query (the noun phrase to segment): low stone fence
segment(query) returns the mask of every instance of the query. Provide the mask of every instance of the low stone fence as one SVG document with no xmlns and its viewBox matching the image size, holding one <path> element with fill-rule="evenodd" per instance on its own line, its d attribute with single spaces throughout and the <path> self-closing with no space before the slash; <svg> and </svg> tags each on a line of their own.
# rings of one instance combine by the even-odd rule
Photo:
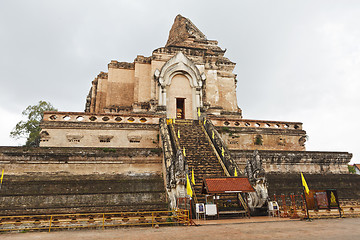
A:
<svg viewBox="0 0 360 240">
<path fill-rule="evenodd" d="M 256 128 L 277 129 L 289 129 L 302 130 L 302 124 L 301 122 L 297 122 L 275 121 L 258 120 L 244 119 L 225 119 L 218 117 L 209 117 L 214 126 L 219 127 L 237 127 Z"/>
<path fill-rule="evenodd" d="M 80 112 L 44 112 L 43 121 L 56 122 L 89 122 L 124 123 L 128 123 L 151 124 L 158 124 L 160 117 L 155 115 L 143 114 L 108 114 L 110 113 L 104 114 L 95 114 Z"/>
</svg>

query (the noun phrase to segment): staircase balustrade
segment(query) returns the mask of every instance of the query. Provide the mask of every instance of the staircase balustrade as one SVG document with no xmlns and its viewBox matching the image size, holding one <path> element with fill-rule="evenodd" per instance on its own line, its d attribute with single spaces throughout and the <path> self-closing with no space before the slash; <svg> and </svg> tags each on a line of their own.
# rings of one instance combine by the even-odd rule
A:
<svg viewBox="0 0 360 240">
<path fill-rule="evenodd" d="M 166 185 L 169 191 L 173 188 L 175 188 L 180 185 L 186 186 L 186 175 L 190 176 L 189 168 L 182 150 L 178 139 L 175 133 L 174 127 L 172 123 L 168 124 L 165 118 L 161 118 L 160 121 L 160 133 L 163 145 L 164 153 L 164 157 L 166 173 Z M 197 200 L 194 188 L 191 183 L 192 192 L 193 190 L 193 196 L 196 203 Z"/>
<path fill-rule="evenodd" d="M 220 158 L 222 162 L 222 165 L 226 167 L 227 172 L 225 171 L 226 175 L 230 176 L 230 174 L 235 175 L 235 169 L 237 173 L 237 175 L 242 175 L 242 172 L 241 172 L 232 158 L 230 153 L 227 147 L 223 141 L 220 135 L 212 123 L 208 120 L 204 118 L 203 118 L 199 120 L 199 123 L 203 125 L 204 128 Z M 245 202 L 244 197 L 241 193 L 238 193 L 237 196 L 242 205 L 247 213 L 248 217 L 250 217 L 250 211 L 247 203 Z"/>
<path fill-rule="evenodd" d="M 161 118 L 159 122 L 160 122 L 160 134 L 162 142 L 163 148 L 164 160 L 164 164 L 166 172 L 166 185 L 167 189 L 175 188 L 176 184 L 175 171 L 175 157 L 174 150 L 170 135 L 169 130 L 167 126 L 166 120 L 165 118 Z"/>
<path fill-rule="evenodd" d="M 220 135 L 213 125 L 209 120 L 204 119 L 199 121 L 202 123 L 208 135 L 223 163 L 227 170 L 230 175 L 234 176 L 235 172 L 235 168 L 238 175 L 241 175 L 242 173 L 237 166 L 231 156 L 230 152 L 227 147 L 225 143 L 223 141 Z"/>
</svg>

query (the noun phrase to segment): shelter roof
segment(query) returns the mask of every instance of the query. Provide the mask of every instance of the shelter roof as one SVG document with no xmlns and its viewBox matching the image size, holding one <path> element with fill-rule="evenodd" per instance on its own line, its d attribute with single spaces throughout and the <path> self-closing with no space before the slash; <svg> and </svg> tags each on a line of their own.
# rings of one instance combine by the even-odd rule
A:
<svg viewBox="0 0 360 240">
<path fill-rule="evenodd" d="M 216 178 L 208 178 L 204 179 L 202 189 L 202 193 L 205 194 L 228 193 L 247 192 L 253 192 L 255 191 L 251 185 L 247 177 L 220 177 Z"/>
</svg>

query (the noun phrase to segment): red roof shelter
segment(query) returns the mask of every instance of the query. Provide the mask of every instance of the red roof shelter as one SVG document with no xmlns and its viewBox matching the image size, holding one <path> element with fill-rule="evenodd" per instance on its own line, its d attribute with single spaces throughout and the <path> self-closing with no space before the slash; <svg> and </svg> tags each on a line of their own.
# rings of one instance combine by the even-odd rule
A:
<svg viewBox="0 0 360 240">
<path fill-rule="evenodd" d="M 211 194 L 230 193 L 251 192 L 255 192 L 255 191 L 251 185 L 247 177 L 219 177 L 215 178 L 207 178 L 203 180 L 202 193 L 205 194 Z"/>
</svg>

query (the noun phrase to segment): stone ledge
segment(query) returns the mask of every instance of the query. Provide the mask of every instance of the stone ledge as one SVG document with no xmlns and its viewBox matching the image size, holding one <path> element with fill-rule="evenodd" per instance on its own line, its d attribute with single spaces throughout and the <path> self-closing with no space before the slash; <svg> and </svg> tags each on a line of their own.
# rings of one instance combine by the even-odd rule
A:
<svg viewBox="0 0 360 240">
<path fill-rule="evenodd" d="M 161 156 L 162 152 L 161 148 L 105 148 L 94 148 L 62 147 L 39 147 L 35 148 L 23 147 L 0 147 L 0 160 L 2 156 L 17 156 L 21 157 L 32 156 L 42 156 L 48 160 L 50 156 L 62 156 L 95 157 L 106 157 L 113 156 L 111 157 L 122 156 L 132 156 L 130 157 L 139 156 L 143 157 L 154 156 Z"/>
</svg>

